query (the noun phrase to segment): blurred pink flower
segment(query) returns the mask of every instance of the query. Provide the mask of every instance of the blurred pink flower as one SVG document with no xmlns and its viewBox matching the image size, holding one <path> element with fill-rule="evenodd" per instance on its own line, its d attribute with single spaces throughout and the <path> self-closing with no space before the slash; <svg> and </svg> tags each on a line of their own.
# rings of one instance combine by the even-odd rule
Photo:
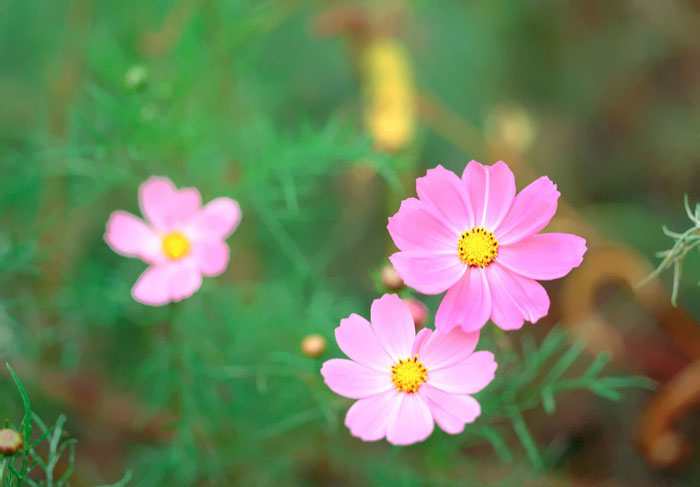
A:
<svg viewBox="0 0 700 487">
<path fill-rule="evenodd" d="M 151 177 L 139 187 L 139 205 L 146 222 L 125 211 L 113 211 L 106 226 L 105 240 L 115 252 L 128 257 L 137 257 L 150 265 L 138 279 L 132 289 L 132 295 L 135 300 L 148 305 L 159 306 L 187 298 L 201 287 L 202 276 L 217 276 L 226 269 L 229 258 L 229 247 L 224 240 L 234 232 L 241 219 L 241 212 L 237 201 L 224 197 L 215 199 L 201 208 L 201 195 L 196 188 L 185 188 L 178 190 L 167 177 Z"/>
<path fill-rule="evenodd" d="M 472 160 L 465 169 L 461 178 L 440 166 L 427 171 L 426 176 L 416 180 L 418 198 L 404 199 L 397 214 L 389 218 L 388 230 L 400 251 L 390 256 L 390 261 L 406 284 L 425 294 L 437 294 L 447 290 L 436 314 L 436 330 L 445 334 L 458 325 L 466 331 L 479 330 L 490 319 L 501 328 L 506 330 L 520 328 L 526 320 L 534 323 L 548 313 L 550 303 L 546 291 L 536 280 L 549 280 L 563 277 L 581 263 L 586 250 L 585 239 L 574 235 L 558 233 L 536 234 L 546 226 L 556 212 L 559 191 L 547 177 L 538 178 L 517 195 L 513 173 L 503 161 L 488 167 Z"/>
<path fill-rule="evenodd" d="M 428 329 L 422 329 L 416 336 L 412 317 L 407 305 L 395 295 L 387 295 L 373 302 L 371 309 L 371 323 L 354 313 L 342 321 L 335 332 L 337 342 L 342 351 L 351 359 L 331 359 L 323 364 L 321 372 L 329 388 L 340 395 L 358 400 L 348 410 L 344 423 L 353 435 L 365 441 L 375 441 L 385 437 L 391 444 L 406 445 L 425 440 L 433 432 L 434 422 L 449 434 L 461 433 L 466 423 L 472 423 L 481 413 L 480 405 L 470 394 L 478 392 L 492 381 L 497 366 L 492 353 L 484 351 L 474 352 L 479 336 L 478 332 L 467 333 L 458 328 L 447 334 L 434 333 Z"/>
</svg>

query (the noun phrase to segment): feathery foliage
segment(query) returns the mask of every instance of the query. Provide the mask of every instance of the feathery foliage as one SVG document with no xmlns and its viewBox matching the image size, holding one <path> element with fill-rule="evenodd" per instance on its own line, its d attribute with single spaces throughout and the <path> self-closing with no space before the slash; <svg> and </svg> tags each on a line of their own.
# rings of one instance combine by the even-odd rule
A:
<svg viewBox="0 0 700 487">
<path fill-rule="evenodd" d="M 657 257 L 663 258 L 661 262 L 653 272 L 636 286 L 640 287 L 648 282 L 673 265 L 673 280 L 671 300 L 673 305 L 677 307 L 677 300 L 684 259 L 693 249 L 698 248 L 700 251 L 700 203 L 696 203 L 694 212 L 691 208 L 687 193 L 684 197 L 684 204 L 686 213 L 692 224 L 691 228 L 681 233 L 671 231 L 665 226 L 663 226 L 663 233 L 674 240 L 674 244 L 670 249 L 663 251 L 657 253 Z"/>
</svg>

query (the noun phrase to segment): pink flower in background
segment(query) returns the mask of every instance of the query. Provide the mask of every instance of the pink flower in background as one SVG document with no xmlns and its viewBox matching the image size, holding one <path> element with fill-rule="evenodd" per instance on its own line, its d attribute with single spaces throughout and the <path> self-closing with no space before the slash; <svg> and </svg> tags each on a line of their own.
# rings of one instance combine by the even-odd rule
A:
<svg viewBox="0 0 700 487">
<path fill-rule="evenodd" d="M 434 333 L 428 329 L 423 329 L 416 335 L 412 316 L 407 305 L 395 295 L 385 295 L 373 302 L 371 309 L 371 323 L 354 313 L 342 321 L 335 332 L 337 342 L 342 351 L 351 359 L 330 359 L 323 364 L 321 372 L 329 388 L 340 395 L 358 400 L 348 410 L 345 423 L 353 435 L 365 441 L 375 441 L 385 437 L 391 444 L 406 445 L 425 440 L 433 432 L 434 422 L 449 434 L 461 433 L 466 423 L 471 423 L 481 414 L 480 404 L 470 395 L 481 390 L 493 380 L 496 367 L 492 353 L 484 351 L 474 352 L 479 336 L 478 332 L 467 333 L 458 328 L 447 334 Z"/>
<path fill-rule="evenodd" d="M 414 298 L 409 297 L 402 299 L 408 307 L 414 321 L 416 331 L 422 328 L 426 325 L 428 319 L 429 311 L 426 305 L 420 301 Z"/>
<path fill-rule="evenodd" d="M 241 219 L 241 212 L 237 201 L 225 197 L 214 199 L 202 208 L 200 192 L 194 188 L 177 189 L 169 179 L 164 177 L 151 177 L 139 187 L 139 205 L 146 222 L 131 214 L 123 211 L 116 211 L 111 214 L 106 226 L 105 240 L 115 252 L 128 257 L 137 257 L 150 265 L 138 279 L 132 289 L 132 297 L 141 303 L 157 306 L 184 299 L 192 295 L 201 285 L 203 276 L 217 276 L 226 269 L 229 258 L 229 247 L 224 240 L 234 232 Z"/>
<path fill-rule="evenodd" d="M 472 160 L 465 169 L 461 178 L 440 166 L 430 170 L 416 181 L 418 198 L 409 198 L 403 201 L 397 214 L 389 218 L 388 231 L 400 251 L 390 257 L 391 262 L 406 284 L 425 294 L 437 294 L 447 290 L 436 314 L 436 330 L 446 334 L 456 326 L 468 331 L 479 330 L 490 318 L 499 327 L 506 330 L 520 328 L 526 320 L 534 323 L 548 313 L 550 303 L 546 291 L 536 280 L 549 280 L 563 277 L 582 262 L 586 247 L 584 239 L 571 234 L 553 233 L 538 234 L 549 222 L 556 211 L 559 192 L 547 176 L 537 179 L 516 195 L 514 175 L 503 161 L 488 167 Z"/>
</svg>

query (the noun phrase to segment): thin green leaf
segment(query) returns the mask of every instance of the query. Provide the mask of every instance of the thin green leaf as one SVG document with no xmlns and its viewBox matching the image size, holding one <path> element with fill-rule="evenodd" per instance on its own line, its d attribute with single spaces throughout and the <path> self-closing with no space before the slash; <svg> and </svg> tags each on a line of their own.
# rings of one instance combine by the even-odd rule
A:
<svg viewBox="0 0 700 487">
<path fill-rule="evenodd" d="M 32 412 L 32 420 L 39 426 L 43 433 L 51 430 L 53 429 L 48 427 L 45 424 L 35 412 Z"/>
<path fill-rule="evenodd" d="M 552 415 L 555 411 L 555 402 L 553 394 L 553 391 L 551 387 L 544 387 L 541 392 L 541 396 L 544 409 L 546 413 Z"/>
<path fill-rule="evenodd" d="M 74 471 L 75 457 L 75 445 L 77 442 L 77 440 L 70 440 L 62 445 L 63 450 L 67 444 L 69 448 L 68 466 L 64 474 L 60 478 L 58 482 L 59 486 L 64 484 L 70 477 Z M 60 455 L 58 456 L 62 456 L 62 449 Z"/>
<path fill-rule="evenodd" d="M 51 429 L 48 429 L 43 433 L 30 445 L 30 449 L 32 449 L 39 445 L 53 430 L 53 426 Z"/>
<path fill-rule="evenodd" d="M 622 398 L 622 394 L 602 384 L 598 383 L 593 383 L 589 389 L 594 393 L 600 396 L 613 401 L 620 401 Z"/>
<path fill-rule="evenodd" d="M 513 459 L 512 455 L 503 437 L 494 429 L 490 427 L 482 427 L 478 433 L 480 435 L 489 442 L 501 462 L 508 463 L 512 463 Z"/>
<path fill-rule="evenodd" d="M 131 479 L 132 477 L 132 471 L 128 470 L 125 474 L 122 478 L 122 479 L 115 483 L 111 484 L 107 484 L 96 486 L 97 487 L 125 487 Z"/>
<path fill-rule="evenodd" d="M 597 380 L 598 383 L 610 388 L 643 388 L 652 390 L 656 388 L 657 384 L 654 380 L 641 376 L 630 376 L 628 377 L 604 377 Z"/>
<path fill-rule="evenodd" d="M 698 218 L 693 213 L 690 206 L 688 194 L 684 194 L 684 207 L 689 219 L 697 224 L 696 218 Z M 698 209 L 698 206 L 696 206 L 696 213 Z"/>
<path fill-rule="evenodd" d="M 30 487 L 42 487 L 42 486 L 33 480 L 29 478 L 24 478 L 23 481 L 27 483 Z"/>
<path fill-rule="evenodd" d="M 32 430 L 31 411 L 31 406 L 29 398 L 17 376 L 10 364 L 6 362 L 6 366 L 10 372 L 18 389 L 24 405 L 24 416 L 22 422 L 24 433 L 24 438 L 27 438 L 22 458 L 21 470 L 20 468 L 21 475 L 18 475 L 19 479 L 19 485 L 21 486 L 27 471 L 27 464 L 29 457 L 28 453 L 29 449 L 29 439 L 31 439 Z"/>
<path fill-rule="evenodd" d="M 534 440 L 518 408 L 514 406 L 510 406 L 508 409 L 513 428 L 528 456 L 534 468 L 538 469 L 542 469 L 544 465 L 541 456 Z"/>
<path fill-rule="evenodd" d="M 565 352 L 554 365 L 544 380 L 544 384 L 551 385 L 571 366 L 585 348 L 585 344 L 582 342 L 577 342 Z"/>
<path fill-rule="evenodd" d="M 541 345 L 535 357 L 539 365 L 543 363 L 559 351 L 567 339 L 566 334 L 559 329 L 555 327 L 547 335 Z"/>
<path fill-rule="evenodd" d="M 33 459 L 34 459 L 35 463 L 39 465 L 42 469 L 46 471 L 48 468 L 48 462 L 45 462 L 38 453 L 33 450 L 30 450 L 30 454 Z"/>
<path fill-rule="evenodd" d="M 18 389 L 23 402 L 24 408 L 24 416 L 22 422 L 24 429 L 24 438 L 31 438 L 31 407 L 29 398 L 26 392 L 18 378 L 14 370 L 9 363 L 6 362 L 6 366 L 10 372 L 11 375 Z"/>
<path fill-rule="evenodd" d="M 590 365 L 582 377 L 589 378 L 593 378 L 597 376 L 603 369 L 608 362 L 610 358 L 610 354 L 607 352 L 603 352 L 598 355 Z"/>
</svg>

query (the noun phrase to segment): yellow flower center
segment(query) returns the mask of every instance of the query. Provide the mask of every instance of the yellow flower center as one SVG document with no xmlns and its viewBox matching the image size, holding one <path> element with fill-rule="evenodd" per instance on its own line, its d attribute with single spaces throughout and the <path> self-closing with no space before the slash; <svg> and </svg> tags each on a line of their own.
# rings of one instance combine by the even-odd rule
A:
<svg viewBox="0 0 700 487">
<path fill-rule="evenodd" d="M 423 366 L 423 362 L 419 362 L 417 353 L 413 358 L 409 358 L 404 360 L 400 359 L 398 363 L 391 366 L 392 376 L 392 381 L 395 385 L 398 391 L 405 392 L 416 392 L 422 383 L 426 382 L 427 378 L 427 368 Z"/>
<path fill-rule="evenodd" d="M 168 258 L 175 260 L 182 258 L 189 253 L 190 247 L 190 242 L 182 233 L 174 232 L 165 236 L 162 241 L 162 245 L 163 251 Z"/>
<path fill-rule="evenodd" d="M 493 233 L 488 231 L 482 227 L 470 228 L 472 229 L 462 233 L 458 245 L 458 255 L 463 262 L 471 266 L 484 267 L 494 260 L 498 253 L 498 243 Z"/>
</svg>

